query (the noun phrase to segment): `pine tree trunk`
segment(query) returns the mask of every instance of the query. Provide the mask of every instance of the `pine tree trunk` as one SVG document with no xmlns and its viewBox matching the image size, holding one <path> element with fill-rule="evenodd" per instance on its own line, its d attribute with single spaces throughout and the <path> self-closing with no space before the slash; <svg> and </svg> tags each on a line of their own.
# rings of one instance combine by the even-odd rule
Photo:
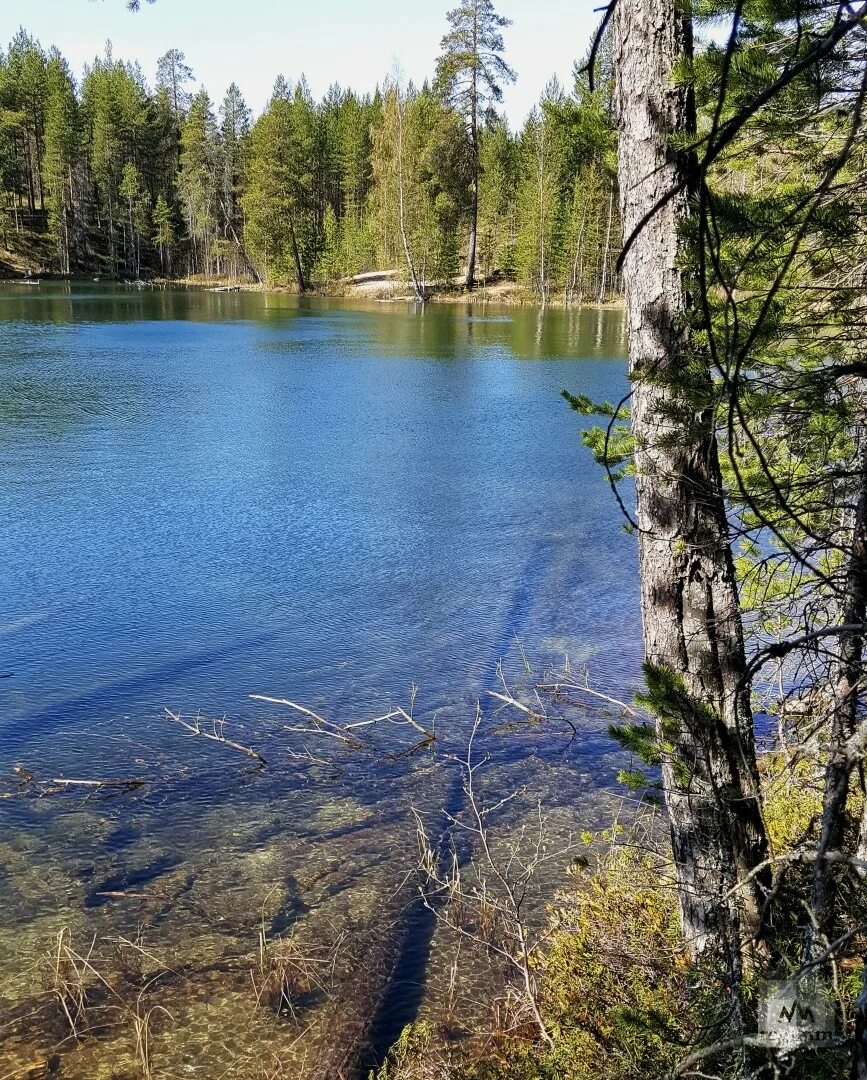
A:
<svg viewBox="0 0 867 1080">
<path fill-rule="evenodd" d="M 865 960 L 862 971 L 862 989 L 855 1003 L 855 1030 L 853 1043 L 851 1080 L 867 1080 L 867 960 Z"/>
<path fill-rule="evenodd" d="M 478 177 L 478 149 L 476 145 L 477 137 L 474 124 L 473 141 L 473 174 L 471 185 L 470 227 L 468 242 L 467 268 L 466 272 L 465 285 L 466 289 L 472 289 L 475 281 L 476 254 L 477 244 L 478 204 L 478 190 L 479 186 Z"/>
<path fill-rule="evenodd" d="M 599 303 L 603 305 L 607 293 L 608 279 L 608 266 L 610 258 L 611 237 L 614 199 L 613 184 L 609 196 L 609 202 L 605 242 L 602 259 L 601 278 L 599 297 Z"/>
<path fill-rule="evenodd" d="M 296 279 L 299 292 L 304 293 L 307 287 L 302 264 L 293 220 L 290 214 L 289 221 L 290 237 L 294 262 L 296 270 Z"/>
<path fill-rule="evenodd" d="M 657 722 L 664 753 L 663 776 L 685 941 L 693 955 L 712 954 L 726 967 L 733 991 L 740 979 L 743 945 L 760 935 L 764 874 L 747 877 L 766 857 L 767 843 L 761 814 L 743 635 L 712 414 L 696 400 L 710 398 L 710 373 L 691 364 L 691 300 L 684 269 L 683 227 L 690 215 L 688 192 L 682 193 L 651 217 L 625 256 L 624 274 L 629 340 L 641 596 L 646 659 L 651 669 L 679 676 L 685 690 Z M 691 24 L 679 0 L 619 0 L 615 17 L 615 52 L 620 136 L 619 181 L 622 225 L 626 239 L 663 194 L 684 179 L 690 160 L 686 152 L 672 150 L 672 139 L 695 131 L 695 107 L 691 91 L 675 86 L 674 71 L 692 52 Z"/>
<path fill-rule="evenodd" d="M 863 676 L 864 635 L 860 633 L 841 634 L 831 690 L 833 695 L 830 709 L 829 756 L 826 766 L 822 820 L 813 877 L 811 903 L 815 923 L 813 951 L 821 952 L 835 936 L 835 905 L 840 867 L 829 863 L 825 857 L 828 853 L 840 850 L 843 844 L 845 816 L 853 764 L 843 748 L 857 725 L 859 690 Z M 862 452 L 859 495 L 852 526 L 851 551 L 847 573 L 845 598 L 840 618 L 844 625 L 863 624 L 867 615 L 867 447 Z"/>
<path fill-rule="evenodd" d="M 473 288 L 475 280 L 478 216 L 479 186 L 479 145 L 478 114 L 479 104 L 477 78 L 477 68 L 474 63 L 472 74 L 471 105 L 470 125 L 472 164 L 470 222 L 465 287 L 469 290 Z M 474 57 L 478 60 L 478 44 L 477 11 L 474 11 L 473 48 Z"/>
</svg>

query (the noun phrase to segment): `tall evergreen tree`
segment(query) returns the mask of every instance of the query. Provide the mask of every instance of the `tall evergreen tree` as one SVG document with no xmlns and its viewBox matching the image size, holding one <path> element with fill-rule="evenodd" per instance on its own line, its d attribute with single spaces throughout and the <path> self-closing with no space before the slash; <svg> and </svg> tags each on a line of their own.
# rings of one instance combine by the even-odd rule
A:
<svg viewBox="0 0 867 1080">
<path fill-rule="evenodd" d="M 30 214 L 45 211 L 45 195 L 43 179 L 44 136 L 47 57 L 39 43 L 21 29 L 10 44 L 6 59 L 6 76 L 4 90 L 7 107 L 19 114 L 20 152 L 26 186 L 27 203 Z"/>
<path fill-rule="evenodd" d="M 242 241 L 243 225 L 240 200 L 243 188 L 244 176 L 249 149 L 251 113 L 234 81 L 228 89 L 219 110 L 219 147 L 221 186 L 219 195 L 222 230 L 230 248 L 240 260 L 246 269 L 250 267 Z"/>
<path fill-rule="evenodd" d="M 74 84 L 66 63 L 56 51 L 51 54 L 48 64 L 46 82 L 44 168 L 48 215 L 48 226 L 56 247 L 61 273 L 70 274 L 72 249 L 75 243 L 75 219 L 76 188 L 75 173 L 79 146 L 78 109 Z"/>
<path fill-rule="evenodd" d="M 487 120 L 480 137 L 479 209 L 477 251 L 482 280 L 486 280 L 496 274 L 506 275 L 514 270 L 516 230 L 517 224 L 516 199 L 519 171 L 519 151 L 505 121 L 499 117 L 491 116 Z"/>
<path fill-rule="evenodd" d="M 294 276 L 299 291 L 306 291 L 310 272 L 318 254 L 314 211 L 312 203 L 313 144 L 316 114 L 304 86 L 297 87 L 293 92 L 284 78 L 278 77 L 271 99 L 265 111 L 253 127 L 247 189 L 242 200 L 251 247 L 264 262 L 266 279 L 279 281 L 290 275 Z"/>
<path fill-rule="evenodd" d="M 732 1021 L 736 1035 L 743 1031 L 739 1001 L 744 960 L 760 933 L 767 874 L 759 871 L 768 851 L 760 809 L 752 716 L 747 687 L 744 639 L 711 404 L 713 388 L 707 362 L 691 329 L 693 295 L 688 269 L 696 263 L 688 246 L 692 207 L 690 142 L 697 134 L 694 94 L 674 76 L 692 61 L 692 29 L 678 0 L 649 5 L 646 0 L 619 0 L 615 11 L 618 111 L 620 119 L 620 193 L 624 232 L 634 237 L 624 260 L 628 320 L 638 541 L 649 706 L 656 714 L 664 784 L 679 891 L 684 937 L 693 955 L 706 954 L 721 966 L 733 1005 Z M 673 190 L 679 193 L 655 213 L 659 200 Z"/>
<path fill-rule="evenodd" d="M 157 197 L 152 214 L 153 235 L 153 242 L 159 253 L 161 271 L 165 274 L 171 273 L 172 255 L 175 242 L 175 229 L 171 209 L 164 196 L 161 192 Z"/>
<path fill-rule="evenodd" d="M 465 285 L 471 289 L 475 282 L 479 196 L 480 133 L 483 116 L 489 106 L 502 100 L 502 84 L 515 81 L 516 74 L 503 58 L 504 44 L 501 30 L 511 24 L 509 20 L 497 13 L 491 0 L 469 0 L 446 15 L 451 28 L 441 41 L 441 54 L 437 66 L 437 83 L 446 101 L 458 110 L 464 119 L 470 146 L 471 164 L 469 211 L 469 231 Z"/>
<path fill-rule="evenodd" d="M 193 78 L 193 72 L 187 63 L 184 52 L 174 48 L 169 50 L 158 59 L 156 82 L 157 89 L 165 90 L 175 123 L 179 127 L 192 101 L 192 95 L 186 88 Z"/>
<path fill-rule="evenodd" d="M 190 245 L 189 252 L 189 269 L 191 274 L 210 272 L 213 246 L 218 221 L 220 180 L 216 123 L 208 93 L 203 87 L 192 100 L 181 130 L 181 150 L 178 189 L 182 201 Z"/>
</svg>

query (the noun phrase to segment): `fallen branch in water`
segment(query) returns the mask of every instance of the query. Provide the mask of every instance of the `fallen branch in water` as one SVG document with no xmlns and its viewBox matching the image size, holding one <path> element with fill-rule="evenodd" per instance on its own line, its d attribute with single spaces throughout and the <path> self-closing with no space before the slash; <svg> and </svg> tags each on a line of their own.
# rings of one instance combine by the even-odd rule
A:
<svg viewBox="0 0 867 1080">
<path fill-rule="evenodd" d="M 94 788 L 111 787 L 134 788 L 143 786 L 147 781 L 139 778 L 127 778 L 96 780 L 58 778 L 52 778 L 46 783 L 63 787 L 83 787 Z"/>
<path fill-rule="evenodd" d="M 304 726 L 284 725 L 284 730 L 297 734 L 325 736 L 336 740 L 353 750 L 379 754 L 384 752 L 391 758 L 402 757 L 432 745 L 436 740 L 435 729 L 427 729 L 414 719 L 413 712 L 417 690 L 417 686 L 411 686 L 408 710 L 398 706 L 382 715 L 344 725 L 335 724 L 305 706 L 286 698 L 277 698 L 260 694 L 251 694 L 250 699 L 289 708 L 313 722 Z M 422 739 L 410 747 L 397 752 L 383 751 L 373 743 L 362 739 L 356 732 L 385 723 L 396 726 L 410 726 L 421 734 Z"/>
<path fill-rule="evenodd" d="M 285 730 L 306 734 L 317 733 L 337 739 L 352 748 L 362 750 L 367 748 L 362 741 L 347 734 L 345 730 L 322 717 L 307 707 L 287 699 L 280 699 L 258 694 L 251 694 L 250 699 L 287 707 L 313 720 L 313 726 L 300 727 L 288 726 Z"/>
<path fill-rule="evenodd" d="M 258 761 L 263 765 L 267 764 L 266 759 L 255 749 L 227 738 L 223 733 L 225 718 L 221 720 L 212 719 L 212 730 L 208 731 L 202 728 L 201 717 L 196 715 L 193 724 L 183 720 L 180 714 L 176 714 L 165 707 L 165 712 L 170 719 L 190 732 L 190 737 L 199 737 L 225 745 L 242 753 Z"/>
<path fill-rule="evenodd" d="M 574 723 L 566 716 L 561 714 L 553 715 L 549 713 L 540 695 L 538 686 L 533 688 L 533 696 L 536 707 L 532 707 L 521 701 L 507 681 L 502 661 L 497 664 L 497 675 L 504 691 L 487 690 L 485 694 L 503 703 L 501 708 L 511 707 L 521 712 L 527 716 L 530 724 L 537 725 L 554 721 L 564 723 L 572 732 L 564 751 L 571 746 L 578 734 L 578 730 Z M 524 661 L 525 670 L 529 672 L 532 668 L 521 645 L 521 650 Z"/>
<path fill-rule="evenodd" d="M 577 691 L 600 699 L 620 708 L 632 717 L 638 717 L 639 713 L 634 707 L 619 699 L 589 687 L 586 681 L 582 683 L 569 679 L 563 679 L 550 683 L 544 683 L 537 686 L 537 690 L 550 694 L 555 701 L 565 696 L 567 701 L 570 692 Z"/>
<path fill-rule="evenodd" d="M 58 790 L 74 788 L 84 788 L 92 792 L 106 788 L 134 790 L 145 785 L 147 781 L 141 777 L 129 778 L 88 779 L 56 777 L 44 780 L 40 780 L 31 772 L 17 763 L 12 770 L 20 779 L 15 790 L 1 793 L 3 798 L 12 797 L 21 793 L 27 788 L 31 786 L 42 794 L 49 794 Z"/>
</svg>

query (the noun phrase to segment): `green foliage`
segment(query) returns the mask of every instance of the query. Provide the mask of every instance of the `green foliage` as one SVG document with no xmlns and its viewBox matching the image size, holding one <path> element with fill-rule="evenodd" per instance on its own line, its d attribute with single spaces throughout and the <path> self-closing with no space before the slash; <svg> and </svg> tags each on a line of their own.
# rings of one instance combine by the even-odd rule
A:
<svg viewBox="0 0 867 1080">
<path fill-rule="evenodd" d="M 594 426 L 581 432 L 582 440 L 592 454 L 596 462 L 606 468 L 611 479 L 617 481 L 631 473 L 634 442 L 628 426 L 623 420 L 629 417 L 628 410 L 616 407 L 608 402 L 595 402 L 585 395 L 573 394 L 565 389 L 560 392 L 572 409 L 580 415 L 597 415 L 620 419 L 608 427 Z"/>
<path fill-rule="evenodd" d="M 68 273 L 70 269 L 72 252 L 79 239 L 74 218 L 74 168 L 77 154 L 79 115 L 74 83 L 64 60 L 56 52 L 51 54 L 46 70 L 44 125 L 44 178 L 45 200 L 48 216 L 48 230 L 57 248 L 61 269 Z"/>
<path fill-rule="evenodd" d="M 212 260 L 211 246 L 215 233 L 215 224 L 218 219 L 219 172 L 216 123 L 209 96 L 203 88 L 193 98 L 181 128 L 180 143 L 181 147 L 178 186 L 190 243 L 190 273 L 210 272 Z"/>
<path fill-rule="evenodd" d="M 502 84 L 515 82 L 516 75 L 503 58 L 504 44 L 501 30 L 510 25 L 510 21 L 497 13 L 491 0 L 468 0 L 448 13 L 449 30 L 441 42 L 441 53 L 437 66 L 437 88 L 444 98 L 460 111 L 470 125 L 477 125 L 480 114 L 488 105 L 502 101 Z"/>
<path fill-rule="evenodd" d="M 299 85 L 293 92 L 283 80 L 278 79 L 269 106 L 253 127 L 247 187 L 242 202 L 247 221 L 247 235 L 251 248 L 263 260 L 268 279 L 279 283 L 293 278 L 302 290 L 318 255 L 318 242 L 315 209 L 311 202 L 315 117 L 314 108 L 304 85 Z"/>
<path fill-rule="evenodd" d="M 368 270 L 402 268 L 406 258 L 397 218 L 397 126 L 393 91 L 364 97 L 334 84 L 317 103 L 302 80 L 296 87 L 278 78 L 273 97 L 255 125 L 238 87 L 232 82 L 216 112 L 205 89 L 191 93 L 193 74 L 182 51 L 170 48 L 158 61 L 155 88 L 150 90 L 138 65 L 115 58 L 110 47 L 87 68 L 77 88 L 64 60 L 21 31 L 0 58 L 0 233 L 21 228 L 23 221 L 48 235 L 63 273 L 93 262 L 95 239 L 110 272 L 138 275 L 141 267 L 194 275 L 245 274 L 248 256 L 267 280 L 277 284 L 333 281 Z M 502 19 L 487 0 L 474 0 L 451 12 L 435 87 L 410 85 L 405 92 L 403 150 L 408 245 L 422 279 L 450 286 L 466 254 L 465 238 L 478 194 L 477 261 L 483 280 L 515 276 L 546 296 L 559 287 L 568 301 L 595 298 L 599 291 L 606 198 L 611 186 L 612 124 L 600 101 L 577 81 L 572 95 L 557 91 L 556 109 L 548 100 L 543 121 L 552 155 L 545 163 L 543 183 L 551 198 L 541 214 L 535 197 L 532 147 L 527 133 L 516 137 L 494 107 L 512 74 L 503 57 Z M 123 177 L 134 168 L 139 182 L 131 202 Z M 544 274 L 539 275 L 539 243 L 546 250 Z"/>
<path fill-rule="evenodd" d="M 418 1065 L 425 1057 L 434 1041 L 434 1032 L 430 1024 L 424 1021 L 417 1021 L 404 1027 L 398 1039 L 390 1048 L 387 1056 L 380 1068 L 370 1074 L 370 1080 L 414 1080 L 424 1075 Z"/>
<path fill-rule="evenodd" d="M 171 208 L 161 192 L 157 197 L 152 216 L 153 232 L 153 241 L 160 255 L 161 267 L 164 273 L 170 272 L 172 251 L 175 243 L 175 231 Z"/>
<path fill-rule="evenodd" d="M 664 740 L 674 743 L 684 728 L 688 730 L 697 724 L 714 727 L 718 721 L 712 710 L 690 693 L 681 674 L 667 666 L 645 661 L 643 668 L 646 690 L 636 694 L 636 702 L 658 718 Z"/>
<path fill-rule="evenodd" d="M 693 988 L 692 974 L 680 940 L 678 914 L 671 889 L 666 887 L 657 859 L 628 844 L 608 848 L 602 841 L 592 869 L 573 871 L 573 885 L 560 897 L 552 914 L 552 936 L 542 963 L 541 1008 L 554 1040 L 553 1047 L 513 1040 L 504 1042 L 497 1057 L 479 1063 L 468 1074 L 475 1080 L 631 1080 L 665 1080 L 700 1026 L 703 1009 L 709 1006 Z"/>
<path fill-rule="evenodd" d="M 562 389 L 561 394 L 574 410 L 581 415 L 596 415 L 612 417 L 617 415 L 616 407 L 607 402 L 595 402 L 586 395 L 574 394 Z"/>
<path fill-rule="evenodd" d="M 480 133 L 479 160 L 479 203 L 478 234 L 480 275 L 483 280 L 514 273 L 517 223 L 516 197 L 519 174 L 519 158 L 517 144 L 510 134 L 506 123 L 500 118 L 490 117 Z"/>
<path fill-rule="evenodd" d="M 608 728 L 609 735 L 624 749 L 637 757 L 647 765 L 655 766 L 661 764 L 661 757 L 656 729 L 653 725 L 643 722 L 618 725 L 613 725 Z"/>
<path fill-rule="evenodd" d="M 370 201 L 370 215 L 376 231 L 379 257 L 390 266 L 406 266 L 399 220 L 401 183 L 403 190 L 404 220 L 408 247 L 419 276 L 425 282 L 450 281 L 457 271 L 459 263 L 458 227 L 465 215 L 469 165 L 468 147 L 460 118 L 435 95 L 426 90 L 420 92 L 411 87 L 400 95 L 397 86 L 391 86 L 386 93 L 378 123 L 374 126 L 372 155 L 373 185 Z M 402 163 L 397 149 L 400 144 L 403 148 Z"/>
</svg>

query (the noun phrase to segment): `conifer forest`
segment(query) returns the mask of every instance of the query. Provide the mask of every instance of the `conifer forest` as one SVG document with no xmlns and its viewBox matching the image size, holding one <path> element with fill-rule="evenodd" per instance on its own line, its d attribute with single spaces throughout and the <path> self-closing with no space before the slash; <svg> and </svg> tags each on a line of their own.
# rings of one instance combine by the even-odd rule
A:
<svg viewBox="0 0 867 1080">
<path fill-rule="evenodd" d="M 114 56 L 111 45 L 79 74 L 62 57 L 21 30 L 0 56 L 0 240 L 14 247 L 32 233 L 32 261 L 62 275 L 96 271 L 131 280 L 150 273 L 173 278 L 224 277 L 306 289 L 383 268 L 409 270 L 420 289 L 449 283 L 467 272 L 469 235 L 473 234 L 473 281 L 514 280 L 542 302 L 555 297 L 570 303 L 605 300 L 615 292 L 618 218 L 610 72 L 602 88 L 592 93 L 582 73 L 566 88 L 553 79 L 520 131 L 511 131 L 498 108 L 502 85 L 514 77 L 504 59 L 498 15 L 489 16 L 489 61 L 473 95 L 466 94 L 459 25 L 442 56 L 434 79 L 418 84 L 387 72 L 374 93 L 361 95 L 334 82 L 321 101 L 314 100 L 303 76 L 277 78 L 263 114 L 254 117 L 234 81 L 219 99 L 197 83 L 183 51 L 167 51 L 152 76 L 130 59 Z"/>
<path fill-rule="evenodd" d="M 205 0 L 64 0 L 142 25 L 166 50 L 152 71 L 105 43 L 81 71 L 22 27 L 0 54 L 0 515 L 4 525 L 0 635 L 0 1080 L 867 1080 L 867 0 L 622 0 L 561 6 L 572 71 L 524 110 L 562 56 L 521 54 L 519 36 L 552 13 L 540 0 L 462 0 L 441 16 L 427 71 L 372 71 L 364 90 L 282 73 L 259 111 L 243 97 L 245 28 L 232 0 L 208 0 L 225 24 L 225 80 L 202 86 L 176 11 Z M 338 72 L 372 23 L 391 45 L 411 47 L 427 5 L 386 20 L 387 0 L 335 1 L 296 29 L 305 48 L 325 25 Z M 522 76 L 516 55 L 545 69 L 514 111 Z M 251 12 L 288 19 L 277 0 L 246 0 Z M 34 20 L 54 0 L 30 0 Z"/>
</svg>

